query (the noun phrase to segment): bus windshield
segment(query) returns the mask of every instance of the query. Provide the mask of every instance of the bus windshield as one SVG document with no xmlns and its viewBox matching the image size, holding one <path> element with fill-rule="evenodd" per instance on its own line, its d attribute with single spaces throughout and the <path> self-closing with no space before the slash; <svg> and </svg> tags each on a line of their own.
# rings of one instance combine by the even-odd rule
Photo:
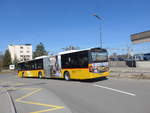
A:
<svg viewBox="0 0 150 113">
<path fill-rule="evenodd" d="M 106 51 L 104 52 L 91 52 L 91 58 L 92 62 L 106 62 L 108 59 L 108 55 Z"/>
</svg>

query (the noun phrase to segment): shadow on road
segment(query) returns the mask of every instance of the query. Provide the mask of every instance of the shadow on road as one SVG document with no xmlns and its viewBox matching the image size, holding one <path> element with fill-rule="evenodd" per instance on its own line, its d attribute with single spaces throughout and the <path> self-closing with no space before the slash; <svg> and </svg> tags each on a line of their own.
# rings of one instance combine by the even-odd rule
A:
<svg viewBox="0 0 150 113">
<path fill-rule="evenodd" d="M 73 82 L 80 82 L 84 83 L 84 82 L 88 83 L 93 82 L 97 82 L 107 80 L 109 79 L 105 77 L 101 77 L 99 78 L 92 79 L 82 80 L 74 80 L 72 79 L 66 82 L 72 81 Z M 58 80 L 67 81 L 61 78 L 43 78 L 45 79 L 49 80 L 47 79 L 52 80 Z"/>
<path fill-rule="evenodd" d="M 106 77 L 101 77 L 92 79 L 80 80 L 74 80 L 72 79 L 66 82 L 72 81 L 73 82 L 83 82 L 81 83 L 88 82 L 86 83 L 90 82 L 88 83 L 92 82 L 96 82 L 108 80 L 108 78 Z M 30 77 L 30 79 L 40 79 L 53 80 L 58 80 L 67 81 L 65 79 L 59 78 L 40 78 Z M 26 78 L 25 76 L 24 78 Z"/>
<path fill-rule="evenodd" d="M 90 82 L 88 83 L 92 82 L 96 82 L 108 80 L 108 78 L 106 77 L 100 77 L 98 78 L 85 80 L 78 80 L 81 82 Z"/>
</svg>

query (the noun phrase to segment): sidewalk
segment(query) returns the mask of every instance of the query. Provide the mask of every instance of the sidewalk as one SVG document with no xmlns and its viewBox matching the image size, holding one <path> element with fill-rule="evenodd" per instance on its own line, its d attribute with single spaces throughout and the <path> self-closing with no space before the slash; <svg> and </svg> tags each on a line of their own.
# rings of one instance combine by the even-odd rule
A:
<svg viewBox="0 0 150 113">
<path fill-rule="evenodd" d="M 136 68 L 122 67 L 110 67 L 110 76 L 112 77 L 116 77 L 131 78 L 146 79 L 150 79 L 150 69 L 146 68 Z"/>
</svg>

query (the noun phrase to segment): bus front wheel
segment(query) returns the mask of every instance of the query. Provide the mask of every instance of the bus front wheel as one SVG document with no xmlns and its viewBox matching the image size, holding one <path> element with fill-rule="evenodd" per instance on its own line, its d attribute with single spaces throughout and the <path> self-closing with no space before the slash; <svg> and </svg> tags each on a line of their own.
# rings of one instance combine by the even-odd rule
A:
<svg viewBox="0 0 150 113">
<path fill-rule="evenodd" d="M 66 71 L 64 74 L 64 79 L 68 81 L 70 80 L 70 76 L 69 72 Z"/>
<path fill-rule="evenodd" d="M 39 78 L 42 78 L 42 72 L 39 72 L 38 75 Z"/>
</svg>

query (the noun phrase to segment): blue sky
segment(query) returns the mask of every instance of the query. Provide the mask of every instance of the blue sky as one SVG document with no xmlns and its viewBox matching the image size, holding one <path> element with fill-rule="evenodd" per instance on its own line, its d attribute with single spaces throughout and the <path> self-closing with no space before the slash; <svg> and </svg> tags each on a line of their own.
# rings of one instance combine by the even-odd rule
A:
<svg viewBox="0 0 150 113">
<path fill-rule="evenodd" d="M 0 0 L 0 51 L 4 51 L 7 47 L 8 44 L 22 44 L 29 43 L 33 45 L 33 49 L 40 41 L 44 44 L 47 50 L 52 51 L 60 51 L 60 49 L 65 47 L 71 45 L 77 46 L 81 48 L 96 47 L 99 45 L 99 20 L 92 16 L 93 13 L 97 13 L 99 15 L 103 17 L 102 25 L 102 29 L 103 47 L 112 48 L 126 48 L 127 45 L 138 48 L 143 47 L 148 47 L 149 43 L 145 44 L 137 45 L 132 45 L 130 39 L 130 34 L 148 30 L 150 29 L 150 6 L 149 8 L 150 0 Z"/>
</svg>

